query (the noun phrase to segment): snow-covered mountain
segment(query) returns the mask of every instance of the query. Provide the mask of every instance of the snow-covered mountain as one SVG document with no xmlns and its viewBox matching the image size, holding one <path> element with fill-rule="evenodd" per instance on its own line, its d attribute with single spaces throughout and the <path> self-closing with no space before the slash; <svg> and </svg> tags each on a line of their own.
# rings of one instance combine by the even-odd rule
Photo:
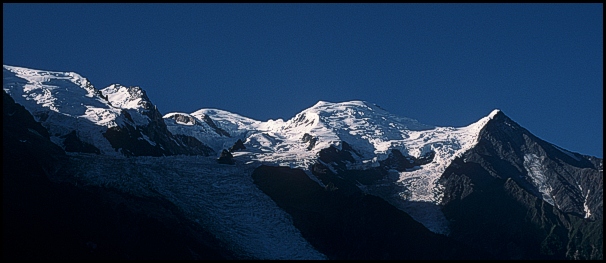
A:
<svg viewBox="0 0 606 263">
<path fill-rule="evenodd" d="M 49 130 L 51 140 L 69 152 L 87 152 L 108 155 L 152 155 L 157 156 L 179 154 L 211 154 L 212 150 L 198 142 L 193 141 L 188 137 L 175 137 L 167 131 L 159 112 L 141 88 L 137 87 L 125 87 L 117 84 L 98 90 L 85 78 L 74 72 L 53 72 L 3 65 L 3 89 L 18 103 L 25 106 L 28 111 Z"/>
<path fill-rule="evenodd" d="M 208 145 L 213 145 L 216 152 L 226 149 L 238 139 L 243 140 L 246 149 L 238 152 L 253 160 L 268 164 L 286 166 L 308 170 L 316 161 L 321 150 L 332 147 L 342 150 L 342 142 L 346 143 L 354 150 L 353 161 L 347 163 L 348 169 L 365 170 L 379 166 L 394 150 L 408 157 L 410 162 L 424 156 L 432 156 L 432 161 L 424 165 L 416 165 L 403 169 L 394 169 L 394 173 L 398 173 L 398 178 L 392 182 L 401 186 L 399 195 L 393 198 L 411 201 L 439 204 L 443 193 L 437 181 L 452 161 L 474 146 L 482 127 L 499 111 L 495 110 L 487 116 L 468 126 L 460 128 L 448 127 L 438 127 L 422 124 L 415 120 L 396 116 L 371 103 L 362 101 L 353 101 L 338 103 L 320 101 L 315 105 L 301 112 L 286 122 L 282 120 L 257 121 L 221 110 L 203 109 L 191 114 L 177 113 L 168 113 L 164 117 L 171 132 L 195 137 Z M 412 215 L 435 232 L 446 231 L 434 228 L 436 218 L 423 218 L 426 214 Z M 176 121 L 176 116 L 187 116 L 183 121 Z M 365 190 L 369 191 L 372 186 L 365 186 Z M 226 133 L 217 132 L 217 127 Z M 329 163 L 329 169 L 336 170 Z M 406 211 L 413 214 L 415 209 Z"/>
<path fill-rule="evenodd" d="M 259 121 L 224 110 L 203 108 L 192 113 L 174 112 L 162 115 L 142 89 L 115 84 L 97 91 L 85 78 L 75 73 L 53 72 L 4 65 L 3 90 L 17 105 L 22 105 L 48 132 L 48 139 L 68 153 L 67 160 L 58 171 L 71 176 L 52 177 L 56 181 L 100 187 L 144 198 L 161 198 L 185 212 L 184 219 L 210 232 L 237 258 L 292 259 L 345 258 L 410 258 L 499 258 L 602 258 L 602 240 L 603 180 L 602 159 L 571 152 L 537 138 L 497 109 L 465 127 L 437 127 L 392 114 L 377 105 L 367 101 L 319 102 L 288 120 Z M 408 244 L 417 252 L 408 255 L 388 242 Z M 9 143 L 25 143 L 34 139 L 21 134 Z M 272 232 L 258 220 L 279 226 Z M 386 226 L 368 225 L 351 218 L 358 218 Z M 360 249 L 361 240 L 385 245 L 367 245 Z M 370 236 L 373 228 L 381 233 L 374 239 Z M 362 213 L 370 206 L 375 207 L 371 215 Z M 409 233 L 404 236 L 388 234 L 389 228 L 396 233 Z M 217 163 L 218 155 L 231 161 Z M 220 197 L 209 193 L 222 188 Z M 519 238 L 527 232 L 536 233 L 531 237 Z M 437 257 L 435 251 L 452 251 Z M 410 242 L 416 239 L 426 239 L 428 243 Z M 253 210 L 246 208 L 256 202 L 258 206 Z M 267 250 L 279 244 L 280 251 Z M 229 168 L 220 163 L 236 163 Z M 516 223 L 503 225 L 505 219 Z M 237 198 L 226 193 L 238 192 Z M 16 121 L 9 111 L 7 118 Z M 226 218 L 230 213 L 240 217 Z"/>
</svg>

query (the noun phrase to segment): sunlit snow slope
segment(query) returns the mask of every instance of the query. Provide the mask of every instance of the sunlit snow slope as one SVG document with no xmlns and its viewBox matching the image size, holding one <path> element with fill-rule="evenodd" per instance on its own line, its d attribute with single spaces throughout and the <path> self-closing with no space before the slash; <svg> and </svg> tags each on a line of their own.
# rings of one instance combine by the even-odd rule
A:
<svg viewBox="0 0 606 263">
<path fill-rule="evenodd" d="M 149 124 L 149 118 L 141 113 L 146 111 L 147 102 L 142 99 L 142 90 L 137 87 L 126 87 L 118 85 L 112 85 L 104 89 L 96 90 L 87 79 L 74 72 L 55 72 L 3 65 L 3 89 L 18 103 L 24 106 L 40 122 L 50 131 L 51 140 L 61 146 L 66 135 L 74 131 L 78 133 L 79 139 L 100 149 L 102 153 L 114 155 L 118 153 L 102 135 L 109 127 L 123 126 L 126 122 L 136 127 Z M 130 118 L 125 117 L 124 112 L 128 112 Z"/>
<path fill-rule="evenodd" d="M 351 169 L 364 169 L 379 165 L 379 161 L 384 160 L 392 149 L 396 149 L 406 155 L 417 157 L 432 151 L 437 154 L 432 163 L 401 173 L 400 183 L 416 188 L 406 195 L 408 200 L 439 202 L 439 196 L 435 190 L 435 181 L 454 158 L 473 146 L 482 127 L 498 110 L 493 111 L 490 115 L 469 126 L 460 128 L 446 127 L 438 127 L 422 124 L 415 120 L 393 115 L 376 105 L 361 101 L 354 101 L 335 103 L 320 101 L 314 106 L 303 111 L 288 121 L 279 120 L 259 121 L 221 110 L 211 109 L 201 109 L 191 114 L 181 113 L 169 113 L 164 116 L 171 132 L 193 136 L 210 145 L 214 145 L 216 152 L 227 148 L 238 139 L 244 139 L 246 148 L 240 155 L 250 155 L 251 159 L 269 163 L 307 169 L 309 164 L 316 159 L 319 151 L 330 146 L 340 148 L 342 142 L 347 142 L 357 151 L 356 162 L 351 164 Z M 204 116 L 211 119 L 215 125 L 227 132 L 229 136 L 218 134 L 203 120 Z M 175 121 L 174 116 L 178 114 L 193 119 L 190 123 Z M 315 142 L 312 147 L 302 139 L 306 136 L 311 136 Z"/>
</svg>

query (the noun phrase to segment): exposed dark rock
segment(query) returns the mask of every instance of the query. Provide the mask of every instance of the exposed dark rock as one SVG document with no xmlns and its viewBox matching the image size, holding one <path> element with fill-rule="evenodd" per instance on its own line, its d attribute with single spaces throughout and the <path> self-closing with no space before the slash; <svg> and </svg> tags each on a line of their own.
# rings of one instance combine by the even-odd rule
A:
<svg viewBox="0 0 606 263">
<path fill-rule="evenodd" d="M 202 155 L 207 156 L 214 155 L 215 151 L 211 148 L 197 139 L 191 136 L 179 134 L 173 134 L 173 136 L 178 143 L 188 150 L 183 152 L 184 155 Z"/>
<path fill-rule="evenodd" d="M 537 187 L 529 182 L 533 181 L 525 166 L 529 162 L 539 166 L 540 172 L 545 179 L 543 183 L 551 188 L 553 202 L 561 211 L 583 216 L 585 199 L 591 211 L 596 211 L 592 215 L 592 220 L 602 220 L 603 173 L 599 171 L 595 165 L 602 161 L 595 158 L 588 158 L 579 154 L 565 153 L 561 150 L 535 136 L 500 112 L 481 131 L 479 141 L 475 148 L 466 155 L 467 160 L 481 164 L 494 176 L 505 178 L 511 178 L 522 187 L 538 197 L 542 196 Z"/>
<path fill-rule="evenodd" d="M 3 128 L 7 132 L 4 134 L 24 135 L 30 132 L 35 132 L 43 138 L 49 139 L 49 134 L 47 130 L 41 124 L 37 122 L 29 112 L 21 105 L 16 103 L 10 95 L 3 90 Z M 28 131 L 29 128 L 32 131 Z"/>
<path fill-rule="evenodd" d="M 61 137 L 62 138 L 64 139 L 63 143 L 65 151 L 70 152 L 74 152 L 91 153 L 100 154 L 101 152 L 98 148 L 93 145 L 89 144 L 90 143 L 82 142 L 80 139 L 77 135 L 75 129 L 74 131 Z"/>
<path fill-rule="evenodd" d="M 9 177 L 6 173 L 11 171 L 4 168 L 13 167 L 18 167 L 15 169 L 21 169 L 22 173 L 35 174 L 43 177 L 48 173 L 57 169 L 60 167 L 61 159 L 65 157 L 65 152 L 62 148 L 50 141 L 50 137 L 48 131 L 40 123 L 35 121 L 34 117 L 23 106 L 18 104 L 3 90 L 3 135 L 3 177 L 4 187 Z"/>
<path fill-rule="evenodd" d="M 411 156 L 403 156 L 399 150 L 395 149 L 391 149 L 388 156 L 385 160 L 378 162 L 386 169 L 394 169 L 401 172 L 414 167 L 424 165 L 431 162 L 435 156 L 435 152 L 431 151 L 426 153 L 418 158 Z"/>
<path fill-rule="evenodd" d="M 463 243 L 457 243 L 444 236 L 432 233 L 405 213 L 397 209 L 378 197 L 358 193 L 346 195 L 334 184 L 327 184 L 326 189 L 311 180 L 302 170 L 285 167 L 261 166 L 254 171 L 252 176 L 255 184 L 275 201 L 277 205 L 291 215 L 294 224 L 306 240 L 319 251 L 332 259 L 350 259 L 366 260 L 389 259 L 393 260 L 420 259 L 490 259 L 483 251 L 470 249 Z"/>
<path fill-rule="evenodd" d="M 352 163 L 356 162 L 352 155 L 352 148 L 346 142 L 342 142 L 341 150 L 333 146 L 320 150 L 318 154 L 318 159 L 324 163 L 329 164 L 333 164 L 333 167 L 339 171 L 343 171 L 347 169 L 346 164 L 347 162 Z"/>
<path fill-rule="evenodd" d="M 228 150 L 224 149 L 223 150 L 220 156 L 217 160 L 218 163 L 223 164 L 228 164 L 232 165 L 235 164 L 235 159 L 234 161 L 233 156 Z"/>
<path fill-rule="evenodd" d="M 360 191 L 357 185 L 370 185 L 384 179 L 390 169 L 395 169 L 399 171 L 404 171 L 409 168 L 424 165 L 432 161 L 436 153 L 432 151 L 427 153 L 418 158 L 410 156 L 403 156 L 400 151 L 396 149 L 392 149 L 388 157 L 384 160 L 379 162 L 381 166 L 371 168 L 364 170 L 348 169 L 347 165 L 355 162 L 354 155 L 361 155 L 346 142 L 342 142 L 342 146 L 340 150 L 333 146 L 320 150 L 318 160 L 312 167 L 311 172 L 325 184 L 333 184 L 344 193 L 352 193 Z"/>
<path fill-rule="evenodd" d="M 126 124 L 121 127 L 117 126 L 109 128 L 103 135 L 110 143 L 115 150 L 121 152 L 127 156 L 158 156 L 181 155 L 199 155 L 208 156 L 215 153 L 212 149 L 195 138 L 190 136 L 182 135 L 176 136 L 169 132 L 160 112 L 148 101 L 144 104 L 148 110 L 142 112 L 142 114 L 149 117 L 150 123 L 144 126 L 135 126 L 130 113 L 126 110 L 121 110 L 126 118 L 131 120 L 132 124 Z"/>
<path fill-rule="evenodd" d="M 240 150 L 244 150 L 247 148 L 244 145 L 243 141 L 240 139 L 239 139 L 229 148 L 229 152 L 234 152 Z"/>
<path fill-rule="evenodd" d="M 176 122 L 183 123 L 191 124 L 192 125 L 196 125 L 197 123 L 196 119 L 193 117 L 189 115 L 179 114 L 174 114 L 171 116 L 167 118 L 169 118 L 175 120 Z"/>
<path fill-rule="evenodd" d="M 217 126 L 214 122 L 209 116 L 205 115 L 203 115 L 202 118 L 203 118 L 202 120 L 210 126 L 217 134 L 228 137 L 232 137 L 231 136 L 228 132 Z"/>
<path fill-rule="evenodd" d="M 307 149 L 308 150 L 312 150 L 314 147 L 318 139 L 317 137 L 314 137 L 307 133 L 305 133 L 302 138 L 302 142 L 307 143 L 309 143 Z"/>
<path fill-rule="evenodd" d="M 169 155 L 169 152 L 158 144 L 152 145 L 149 141 L 144 139 L 141 134 L 141 131 L 130 125 L 126 125 L 123 127 L 115 126 L 107 129 L 107 130 L 103 135 L 116 150 L 127 156 L 162 156 Z"/>
</svg>

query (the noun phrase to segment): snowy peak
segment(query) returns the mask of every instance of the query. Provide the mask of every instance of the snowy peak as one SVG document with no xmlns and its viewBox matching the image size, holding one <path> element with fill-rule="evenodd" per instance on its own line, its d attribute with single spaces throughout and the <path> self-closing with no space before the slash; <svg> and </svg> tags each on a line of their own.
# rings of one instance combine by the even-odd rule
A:
<svg viewBox="0 0 606 263">
<path fill-rule="evenodd" d="M 77 73 L 69 72 L 57 72 L 37 70 L 4 65 L 3 70 L 3 89 L 13 97 L 17 103 L 22 104 L 27 103 L 35 105 L 35 110 L 29 106 L 27 110 L 42 111 L 42 107 L 55 112 L 59 112 L 69 115 L 83 115 L 86 111 L 85 105 L 91 105 L 100 106 L 106 103 L 98 98 L 98 92 L 88 81 Z"/>
<path fill-rule="evenodd" d="M 434 128 L 433 126 L 422 124 L 413 119 L 393 115 L 375 104 L 364 101 L 355 100 L 337 103 L 328 102 L 324 101 L 320 101 L 313 106 L 303 111 L 301 114 L 313 116 L 318 116 L 318 119 L 327 125 L 337 129 L 340 128 L 353 127 L 366 124 L 370 121 L 381 121 L 375 124 L 384 124 L 381 126 L 389 127 L 397 124 L 399 129 L 412 130 L 424 130 Z M 313 122 L 313 119 L 308 120 Z"/>
<path fill-rule="evenodd" d="M 102 95 L 106 97 L 109 102 L 113 107 L 125 109 L 134 109 L 151 110 L 152 104 L 144 91 L 139 87 L 127 87 L 117 84 L 113 84 L 101 90 Z"/>
<path fill-rule="evenodd" d="M 497 109 L 495 109 L 487 116 L 491 119 L 492 119 L 498 114 L 502 114 L 501 110 Z"/>
<path fill-rule="evenodd" d="M 223 110 L 217 109 L 201 109 L 197 111 L 190 114 L 201 120 L 205 119 L 207 116 L 214 121 L 216 125 L 224 129 L 229 132 L 237 132 L 241 130 L 246 130 L 255 129 L 262 122 L 246 117 L 242 116 L 238 114 Z"/>
<path fill-rule="evenodd" d="M 53 142 L 68 151 L 98 153 L 110 155 L 162 155 L 200 153 L 204 156 L 213 151 L 200 142 L 187 137 L 173 137 L 167 129 L 163 118 L 140 87 L 127 87 L 115 84 L 101 90 L 95 89 L 84 77 L 72 72 L 55 72 L 3 65 L 3 89 L 19 104 L 23 105 L 49 132 Z"/>
<path fill-rule="evenodd" d="M 537 197 L 563 211 L 580 215 L 586 218 L 601 218 L 601 212 L 595 212 L 601 209 L 594 201 L 585 201 L 590 192 L 598 191 L 598 185 L 590 181 L 597 179 L 598 167 L 595 159 L 565 150 L 539 138 L 500 111 L 495 110 L 488 116 L 483 119 L 484 123 L 481 129 L 476 146 L 471 153 L 466 156 L 472 160 L 481 156 L 497 159 L 503 167 L 508 167 L 512 169 L 505 172 L 501 170 L 493 173 L 505 178 L 509 178 Z M 491 172 L 495 168 L 487 168 Z M 482 163 L 487 161 L 476 161 Z"/>
<path fill-rule="evenodd" d="M 33 84 L 44 85 L 53 85 L 69 83 L 75 84 L 76 87 L 82 88 L 89 91 L 93 91 L 92 86 L 87 79 L 78 74 L 74 72 L 59 72 L 39 70 L 13 66 L 3 65 L 4 73 L 10 72 L 17 77 L 25 80 Z"/>
<path fill-rule="evenodd" d="M 413 131 L 428 130 L 436 127 L 422 124 L 413 119 L 393 115 L 376 105 L 363 101 L 351 101 L 336 103 L 320 101 L 313 106 L 305 110 L 286 122 L 282 130 L 287 138 L 300 139 L 306 134 L 317 138 L 317 145 L 319 149 L 333 145 L 340 148 L 340 142 L 344 141 L 357 147 L 362 153 L 370 157 L 379 151 L 383 151 L 386 145 L 378 145 L 389 141 L 400 140 L 406 137 L 406 133 Z"/>
</svg>

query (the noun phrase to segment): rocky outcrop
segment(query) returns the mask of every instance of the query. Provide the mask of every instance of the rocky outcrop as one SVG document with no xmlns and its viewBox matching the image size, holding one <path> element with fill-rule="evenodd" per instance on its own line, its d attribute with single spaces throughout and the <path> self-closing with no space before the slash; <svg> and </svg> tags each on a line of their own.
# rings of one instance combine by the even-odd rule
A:
<svg viewBox="0 0 606 263">
<path fill-rule="evenodd" d="M 228 132 L 217 126 L 214 122 L 209 116 L 205 115 L 203 115 L 202 120 L 210 126 L 217 134 L 227 137 L 231 137 L 231 136 Z"/>
<path fill-rule="evenodd" d="M 191 153 L 200 153 L 198 155 L 209 156 L 215 154 L 215 151 L 211 148 L 197 139 L 191 136 L 184 135 L 178 134 L 173 134 L 175 141 L 180 145 L 187 149 L 187 151 L 183 151 L 183 155 L 196 155 Z"/>
<path fill-rule="evenodd" d="M 171 119 L 172 119 L 176 121 L 178 123 L 189 125 L 195 125 L 198 123 L 194 117 L 190 115 L 182 114 L 174 113 L 176 114 L 173 114 L 169 117 L 166 118 Z"/>
<path fill-rule="evenodd" d="M 122 113 L 130 122 L 123 125 L 109 128 L 103 135 L 110 143 L 114 149 L 127 156 L 142 156 L 146 155 L 151 156 L 186 155 L 199 155 L 208 156 L 215 153 L 212 149 L 195 138 L 186 135 L 174 136 L 168 129 L 162 115 L 151 101 L 143 90 L 137 87 L 132 87 L 128 89 L 133 99 L 141 99 L 137 104 L 141 107 L 139 110 L 129 109 L 123 109 Z M 144 125 L 138 125 L 133 120 L 132 114 L 140 114 L 150 120 Z M 192 121 L 185 118 L 183 121 Z"/>
<path fill-rule="evenodd" d="M 9 177 L 7 173 L 11 172 L 7 167 L 13 167 L 20 170 L 23 174 L 33 174 L 44 177 L 47 174 L 58 169 L 61 165 L 61 159 L 65 157 L 65 152 L 62 148 L 50 141 L 50 137 L 48 131 L 38 122 L 34 118 L 23 106 L 18 104 L 4 91 L 3 94 L 3 116 L 2 120 L 3 124 L 3 131 L 2 135 L 3 141 L 3 187 L 6 186 L 7 180 L 15 177 Z"/>
<path fill-rule="evenodd" d="M 223 164 L 227 164 L 231 165 L 235 164 L 235 159 L 234 161 L 233 156 L 228 150 L 224 149 L 217 160 L 218 163 Z"/>
<path fill-rule="evenodd" d="M 603 177 L 602 159 L 569 152 L 559 148 L 536 137 L 503 114 L 498 111 L 480 132 L 477 145 L 454 160 L 438 180 L 444 194 L 439 205 L 449 223 L 449 237 L 461 243 L 465 243 L 486 254 L 486 258 L 503 259 L 603 259 L 602 197 Z M 333 146 L 319 151 L 317 162 L 311 166 L 311 173 L 322 182 L 324 191 L 350 198 L 364 193 L 363 186 L 381 182 L 392 169 L 403 172 L 432 162 L 436 153 L 430 151 L 418 157 L 406 156 L 396 149 L 391 149 L 387 158 L 379 162 L 380 166 L 359 170 L 350 169 L 357 153 L 350 145 L 344 142 L 340 148 Z"/>
<path fill-rule="evenodd" d="M 70 133 L 66 135 L 61 136 L 60 138 L 64 139 L 63 144 L 66 152 L 74 152 L 91 153 L 100 154 L 101 152 L 98 148 L 91 144 L 81 141 L 79 137 L 77 135 L 75 130 Z"/>
<path fill-rule="evenodd" d="M 318 138 L 316 137 L 314 137 L 307 133 L 305 133 L 301 139 L 302 142 L 304 143 L 308 143 L 307 150 L 311 150 L 313 149 L 315 145 L 318 140 Z"/>
<path fill-rule="evenodd" d="M 229 148 L 229 152 L 233 152 L 241 150 L 245 150 L 247 148 L 244 145 L 243 141 L 240 139 L 239 139 Z"/>
<path fill-rule="evenodd" d="M 403 156 L 399 150 L 395 149 L 391 149 L 389 154 L 387 158 L 379 163 L 386 169 L 393 169 L 402 172 L 408 169 L 414 168 L 415 166 L 419 166 L 424 165 L 431 162 L 435 156 L 435 152 L 431 151 L 426 153 L 420 157 L 416 158 L 412 156 Z"/>
</svg>

